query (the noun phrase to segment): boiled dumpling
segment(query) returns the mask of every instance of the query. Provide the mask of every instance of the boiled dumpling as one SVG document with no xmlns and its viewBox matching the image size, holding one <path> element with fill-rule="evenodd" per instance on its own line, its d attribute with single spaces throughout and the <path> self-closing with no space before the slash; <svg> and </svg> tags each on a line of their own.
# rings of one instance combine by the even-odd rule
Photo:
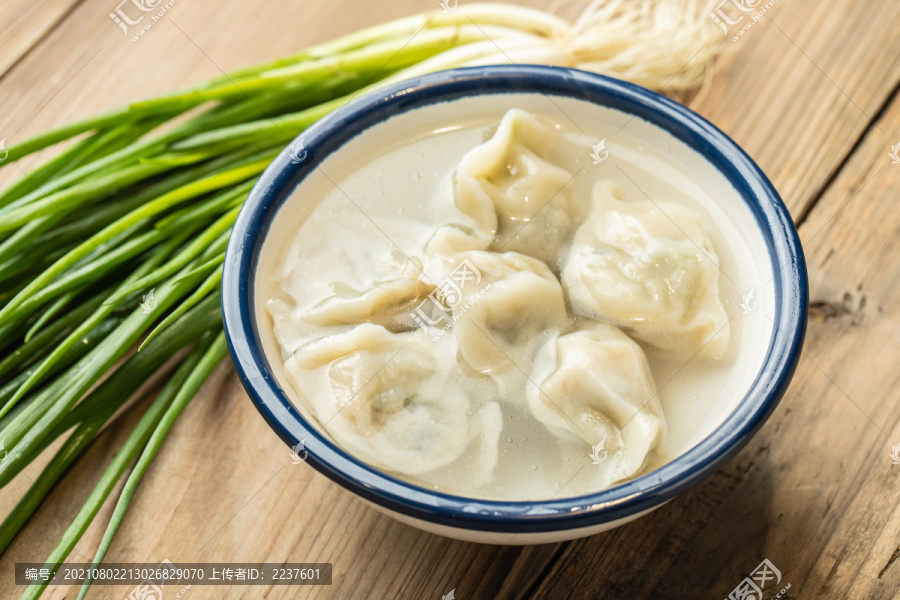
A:
<svg viewBox="0 0 900 600">
<path fill-rule="evenodd" d="M 559 281 L 543 262 L 516 252 L 498 253 L 475 251 L 459 254 L 434 267 L 429 273 L 438 289 L 443 291 L 442 301 L 449 310 L 448 316 L 458 342 L 460 357 L 468 366 L 480 373 L 492 373 L 514 368 L 527 370 L 534 352 L 545 336 L 557 334 L 570 328 L 571 322 L 567 314 L 563 293 Z M 469 280 L 448 286 L 461 271 L 469 274 Z"/>
<path fill-rule="evenodd" d="M 550 151 L 560 138 L 559 132 L 532 115 L 519 109 L 512 109 L 506 113 L 493 137 L 464 156 L 455 173 L 455 201 L 458 208 L 474 220 L 475 228 L 469 236 L 470 249 L 485 249 L 484 243 L 490 243 L 493 250 L 515 251 L 538 258 L 554 268 L 558 266 L 559 254 L 562 246 L 570 237 L 581 216 L 575 196 L 567 188 L 573 174 L 549 159 Z"/>
<path fill-rule="evenodd" d="M 536 418 L 558 436 L 568 439 L 578 438 L 591 446 L 590 453 L 594 456 L 592 468 L 598 469 L 598 477 L 604 487 L 637 473 L 662 436 L 665 428 L 665 421 L 647 360 L 641 347 L 613 325 L 593 323 L 576 331 L 548 341 L 538 353 L 526 392 L 529 407 Z"/>
<path fill-rule="evenodd" d="M 430 257 L 442 258 L 473 250 L 486 250 L 493 244 L 493 238 L 486 237 L 476 229 L 458 224 L 448 224 L 438 228 L 432 237 L 425 243 L 425 254 Z"/>
<path fill-rule="evenodd" d="M 500 409 L 495 402 L 474 403 L 469 399 L 478 396 L 473 387 L 484 383 L 463 376 L 455 366 L 456 348 L 451 336 L 436 344 L 425 330 L 395 334 L 378 325 L 363 324 L 346 331 L 311 342 L 299 349 L 284 365 L 291 381 L 310 401 L 318 418 L 337 441 L 371 464 L 400 473 L 415 475 L 454 463 L 469 448 L 478 455 L 477 472 L 471 473 L 472 483 L 481 483 L 489 478 L 497 459 L 498 436 L 502 426 Z"/>
<path fill-rule="evenodd" d="M 275 324 L 274 331 L 285 359 L 310 339 L 322 336 L 321 327 L 338 327 L 369 322 L 381 324 L 393 331 L 401 331 L 413 327 L 404 321 L 410 309 L 430 293 L 432 288 L 425 279 L 420 278 L 426 258 L 416 246 L 426 239 L 430 228 L 400 219 L 380 219 L 378 225 L 356 208 L 349 211 L 340 211 L 340 221 L 325 228 L 321 222 L 324 217 L 314 212 L 296 235 L 294 242 L 285 248 L 280 281 L 270 283 L 265 291 L 265 309 Z M 407 232 L 408 238 L 401 237 L 398 232 Z M 400 240 L 402 247 L 391 241 Z"/>
<path fill-rule="evenodd" d="M 303 311 L 302 320 L 315 325 L 339 325 L 372 322 L 381 324 L 393 329 L 407 328 L 401 317 L 431 292 L 433 287 L 420 277 L 422 265 L 396 249 L 385 245 L 372 248 L 365 248 L 368 252 L 355 251 L 351 263 L 354 267 L 356 286 L 336 278 L 330 285 L 331 294 L 309 309 Z"/>
<path fill-rule="evenodd" d="M 718 256 L 703 228 L 699 214 L 686 206 L 670 202 L 639 201 L 627 203 L 622 201 L 622 190 L 611 182 L 601 182 L 594 187 L 592 212 L 576 233 L 562 275 L 573 310 L 583 316 L 610 321 L 630 329 L 635 337 L 659 348 L 719 358 L 727 351 L 730 336 L 727 317 L 719 296 Z"/>
</svg>

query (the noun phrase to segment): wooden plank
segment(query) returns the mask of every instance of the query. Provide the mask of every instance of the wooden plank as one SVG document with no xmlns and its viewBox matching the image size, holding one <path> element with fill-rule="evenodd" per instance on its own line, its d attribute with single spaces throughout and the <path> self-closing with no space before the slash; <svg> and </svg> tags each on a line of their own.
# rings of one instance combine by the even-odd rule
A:
<svg viewBox="0 0 900 600">
<path fill-rule="evenodd" d="M 804 597 L 895 598 L 900 590 L 900 565 L 895 565 L 900 534 L 898 471 L 890 456 L 892 447 L 900 442 L 898 379 L 896 346 L 900 320 L 898 313 L 900 270 L 900 250 L 895 242 L 900 234 L 900 220 L 896 208 L 896 191 L 900 182 L 900 164 L 892 164 L 891 148 L 900 142 L 900 95 L 895 98 L 838 178 L 800 230 L 809 259 L 812 296 L 817 306 L 834 310 L 817 310 L 818 320 L 804 352 L 840 392 L 839 399 L 857 409 L 856 426 L 849 431 L 835 423 L 833 431 L 849 438 L 821 452 L 815 460 L 833 462 L 844 472 L 841 488 L 812 538 L 795 559 L 795 568 L 804 582 L 796 592 Z"/>
<path fill-rule="evenodd" d="M 826 515 L 834 529 L 842 512 L 833 505 L 858 491 L 861 481 L 852 475 L 875 451 L 884 454 L 884 440 L 870 439 L 879 432 L 829 379 L 829 368 L 815 359 L 802 362 L 793 386 L 777 415 L 746 450 L 708 481 L 638 523 L 570 545 L 539 590 L 536 597 L 615 598 L 724 596 L 766 556 L 781 566 L 788 581 L 804 583 L 810 575 L 794 555 L 804 549 L 805 561 L 814 560 L 827 540 L 807 549 L 806 538 L 816 535 Z M 736 49 L 698 109 L 743 145 L 765 169 L 794 211 L 801 215 L 814 202 L 823 174 L 839 166 L 850 149 L 896 83 L 896 46 L 885 50 L 886 61 L 878 55 L 898 18 L 895 5 L 834 3 L 811 10 L 811 3 L 793 2 L 770 14 L 774 23 L 760 23 L 737 43 L 753 47 Z M 854 579 L 860 558 L 845 565 L 835 552 L 827 569 L 837 564 L 847 573 L 844 585 L 857 593 L 836 593 L 828 587 L 816 590 L 814 578 L 795 597 L 894 597 L 897 581 Z M 852 352 L 835 343 L 840 333 L 826 337 L 823 344 L 844 356 L 832 359 L 849 371 L 857 370 L 866 390 L 859 397 L 876 399 L 896 409 L 884 392 L 892 382 L 888 376 L 870 381 Z M 862 516 L 846 526 L 856 543 L 880 558 L 866 568 L 883 567 L 892 554 L 890 529 L 878 540 Z M 859 68 L 838 64 L 835 40 L 849 40 Z M 861 292 L 845 283 L 852 307 L 843 320 L 847 329 L 858 311 Z M 860 513 L 883 488 L 859 496 Z M 893 131 L 889 120 L 878 123 L 871 137 L 883 138 L 881 131 Z M 859 186 L 854 177 L 870 175 L 858 172 L 839 179 L 847 186 Z M 878 503 L 895 506 L 896 494 L 884 494 Z M 812 324 L 809 338 L 816 341 L 821 324 Z M 813 270 L 814 290 L 824 277 Z M 874 153 L 884 159 L 885 139 Z M 860 238 L 871 234 L 868 228 L 858 227 Z M 859 247 L 852 245 L 843 251 L 851 256 Z M 841 286 L 828 270 L 827 281 Z M 887 276 L 882 293 L 892 290 Z M 841 308 L 845 291 L 835 298 Z M 878 88 L 885 96 L 868 94 Z"/>
<path fill-rule="evenodd" d="M 896 344 L 900 321 L 900 247 L 900 217 L 896 209 L 896 190 L 900 182 L 900 164 L 891 164 L 888 152 L 897 141 L 881 132 L 900 132 L 900 97 L 896 96 L 800 228 L 809 266 L 813 314 L 798 374 L 775 414 L 746 449 L 708 480 L 635 524 L 571 544 L 538 590 L 535 598 L 591 598 L 724 597 L 766 557 L 775 564 L 791 588 L 786 598 L 896 598 L 900 592 L 900 564 L 896 564 L 900 534 L 900 474 L 888 454 L 899 441 Z"/>
<path fill-rule="evenodd" d="M 69 12 L 81 0 L 5 0 L 0 11 L 2 15 L 0 22 L 0 78 L 24 55 L 62 20 L 66 18 Z"/>
<path fill-rule="evenodd" d="M 824 185 L 849 154 L 857 140 L 900 81 L 900 37 L 895 34 L 900 18 L 900 3 L 880 1 L 862 3 L 851 0 L 780 0 L 736 42 L 726 41 L 726 56 L 710 90 L 696 109 L 736 140 L 760 165 L 782 195 L 793 215 L 804 215 L 819 196 Z M 754 13 L 730 29 L 731 33 L 739 29 Z"/>
</svg>

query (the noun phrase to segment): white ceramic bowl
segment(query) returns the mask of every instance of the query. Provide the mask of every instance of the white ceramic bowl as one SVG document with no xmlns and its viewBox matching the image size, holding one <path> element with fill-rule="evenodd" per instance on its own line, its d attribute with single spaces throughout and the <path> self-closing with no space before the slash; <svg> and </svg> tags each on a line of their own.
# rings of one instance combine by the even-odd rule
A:
<svg viewBox="0 0 900 600">
<path fill-rule="evenodd" d="M 639 86 L 576 70 L 534 66 L 492 66 L 441 72 L 396 85 L 355 100 L 312 126 L 271 164 L 249 196 L 236 223 L 226 257 L 223 286 L 223 314 L 232 356 L 247 392 L 271 427 L 292 448 L 302 441 L 309 464 L 378 509 L 403 522 L 442 535 L 476 542 L 529 544 L 567 540 L 610 529 L 641 516 L 705 478 L 742 447 L 766 420 L 783 394 L 799 359 L 807 318 L 807 278 L 801 249 L 791 218 L 775 190 L 753 161 L 721 131 L 683 106 Z M 732 269 L 731 285 L 753 292 L 733 318 L 745 319 L 735 359 L 741 365 L 733 389 L 706 409 L 694 431 L 666 442 L 674 459 L 629 482 L 590 495 L 537 501 L 507 502 L 455 496 L 416 486 L 364 463 L 339 447 L 287 393 L 277 344 L 255 297 L 256 277 L 271 275 L 280 248 L 268 241 L 296 228 L 322 198 L 323 173 L 362 162 L 388 144 L 486 117 L 498 118 L 511 106 L 542 113 L 578 129 L 606 136 L 607 150 L 630 157 L 672 185 L 708 203 L 720 233 L 744 266 Z M 663 406 L 670 422 L 679 419 L 678 407 Z"/>
</svg>

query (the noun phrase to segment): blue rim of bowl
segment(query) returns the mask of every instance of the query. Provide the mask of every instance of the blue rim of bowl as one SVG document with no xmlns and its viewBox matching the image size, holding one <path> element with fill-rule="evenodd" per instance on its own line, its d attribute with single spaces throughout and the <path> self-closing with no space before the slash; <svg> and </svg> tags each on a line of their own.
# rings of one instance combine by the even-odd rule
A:
<svg viewBox="0 0 900 600">
<path fill-rule="evenodd" d="M 289 145 L 269 166 L 248 197 L 236 221 L 227 250 L 222 285 L 222 309 L 227 341 L 237 371 L 256 408 L 282 440 L 293 447 L 303 440 L 308 463 L 329 478 L 368 501 L 405 516 L 458 529 L 502 533 L 534 533 L 574 530 L 620 520 L 654 508 L 701 481 L 739 451 L 768 418 L 784 393 L 798 363 L 806 328 L 808 289 L 806 269 L 800 242 L 788 211 L 770 181 L 743 150 L 715 126 L 682 105 L 642 87 L 592 73 L 560 67 L 521 65 L 465 68 L 431 74 L 386 87 L 352 101 L 307 129 L 301 136 L 307 154 L 299 164 L 291 158 Z M 437 492 L 407 482 L 363 463 L 320 434 L 298 411 L 278 384 L 264 354 L 255 321 L 254 282 L 259 252 L 272 219 L 297 185 L 329 155 L 366 129 L 404 111 L 479 94 L 511 94 L 532 93 L 572 98 L 616 109 L 660 127 L 703 156 L 731 182 L 753 211 L 768 246 L 775 278 L 774 333 L 763 365 L 752 387 L 727 420 L 694 448 L 656 470 L 629 482 L 590 495 L 539 501 L 498 501 L 474 499 Z"/>
</svg>

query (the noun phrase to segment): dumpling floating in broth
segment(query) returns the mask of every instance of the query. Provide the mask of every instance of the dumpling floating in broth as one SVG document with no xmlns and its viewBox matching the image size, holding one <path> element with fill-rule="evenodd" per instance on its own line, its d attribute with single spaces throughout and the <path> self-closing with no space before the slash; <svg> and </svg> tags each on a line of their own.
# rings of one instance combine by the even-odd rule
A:
<svg viewBox="0 0 900 600">
<path fill-rule="evenodd" d="M 561 286 L 557 278 L 543 262 L 528 256 L 513 252 L 501 253 L 474 251 L 457 255 L 451 260 L 447 258 L 443 271 L 437 268 L 434 272 L 442 279 L 434 281 L 438 289 L 446 289 L 448 281 L 453 282 L 454 274 L 464 269 L 471 273 L 473 278 L 454 287 L 447 303 L 453 305 L 451 309 L 453 329 L 457 338 L 461 359 L 473 370 L 486 374 L 512 369 L 527 370 L 532 356 L 543 337 L 557 334 L 571 328 L 571 320 L 568 316 Z M 459 265 L 449 272 L 454 261 Z"/>
<path fill-rule="evenodd" d="M 671 202 L 645 200 L 627 203 L 622 201 L 622 191 L 615 183 L 599 182 L 594 188 L 592 211 L 576 233 L 561 276 L 573 309 L 582 316 L 610 321 L 630 329 L 635 337 L 661 349 L 719 358 L 727 351 L 730 337 L 729 321 L 719 296 L 719 275 L 718 256 L 701 223 L 700 215 L 689 207 Z"/>
<path fill-rule="evenodd" d="M 561 139 L 558 130 L 521 109 L 511 109 L 503 117 L 494 136 L 464 156 L 455 173 L 455 201 L 458 208 L 473 219 L 476 225 L 470 249 L 483 249 L 483 240 L 491 241 L 491 250 L 514 251 L 540 259 L 553 268 L 557 268 L 561 249 L 580 220 L 581 212 L 576 198 L 567 188 L 574 175 L 551 160 L 550 151 Z"/>
<path fill-rule="evenodd" d="M 426 279 L 420 278 L 425 257 L 413 247 L 405 250 L 392 241 L 397 230 L 410 231 L 423 238 L 429 228 L 396 219 L 380 219 L 378 225 L 354 206 L 350 211 L 342 211 L 340 222 L 327 227 L 318 225 L 320 218 L 314 212 L 308 221 L 312 231 L 307 230 L 286 250 L 280 280 L 272 287 L 264 301 L 265 308 L 275 324 L 274 330 L 285 360 L 313 337 L 322 337 L 321 327 L 339 327 L 370 322 L 383 325 L 392 331 L 401 331 L 414 327 L 405 321 L 410 308 L 432 291 Z"/>
<path fill-rule="evenodd" d="M 528 403 L 533 415 L 559 437 L 581 439 L 592 447 L 593 465 L 599 472 L 597 477 L 605 487 L 636 474 L 661 438 L 665 428 L 665 421 L 646 356 L 640 346 L 614 326 L 601 323 L 593 323 L 573 332 L 548 341 L 538 353 L 526 392 Z"/>
<path fill-rule="evenodd" d="M 348 261 L 353 267 L 355 277 L 353 285 L 337 278 L 347 276 L 338 271 L 330 285 L 331 294 L 313 307 L 303 311 L 302 320 L 313 325 L 341 325 L 371 322 L 381 324 L 393 329 L 409 328 L 403 319 L 408 309 L 430 293 L 433 288 L 421 276 L 422 263 L 385 243 L 377 246 L 360 244 Z"/>
<path fill-rule="evenodd" d="M 478 454 L 476 461 L 466 461 L 478 470 L 471 474 L 473 483 L 481 484 L 490 477 L 497 459 L 497 446 L 502 423 L 500 410 L 496 402 L 473 403 L 469 398 L 479 395 L 473 387 L 486 385 L 483 381 L 468 381 L 454 368 L 456 347 L 451 336 L 435 344 L 425 330 L 395 334 L 378 325 L 364 324 L 344 332 L 316 340 L 299 349 L 284 365 L 294 385 L 310 399 L 319 419 L 338 442 L 372 464 L 397 472 L 412 475 L 420 474 L 454 463 L 467 449 Z"/>
</svg>

